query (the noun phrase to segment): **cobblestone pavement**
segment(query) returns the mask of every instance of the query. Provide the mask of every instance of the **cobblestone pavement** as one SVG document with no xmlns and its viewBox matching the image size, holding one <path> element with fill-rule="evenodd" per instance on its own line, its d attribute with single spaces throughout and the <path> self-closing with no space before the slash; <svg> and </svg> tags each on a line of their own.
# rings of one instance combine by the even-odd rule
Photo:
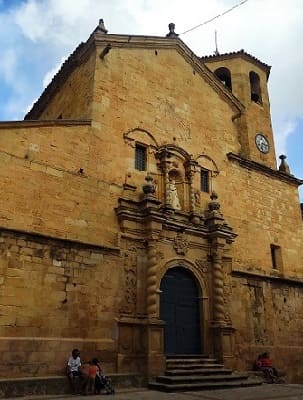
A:
<svg viewBox="0 0 303 400">
<path fill-rule="evenodd" d="M 303 400 L 303 385 L 294 384 L 290 385 L 283 384 L 277 385 L 265 385 L 247 388 L 230 389 L 207 391 L 192 392 L 176 393 L 166 393 L 144 389 L 140 389 L 118 390 L 115 395 L 81 396 L 80 395 L 74 396 L 63 395 L 59 396 L 50 396 L 52 395 L 26 397 L 22 400 L 85 400 L 89 399 L 94 400 L 100 399 L 103 397 L 114 400 Z"/>
</svg>

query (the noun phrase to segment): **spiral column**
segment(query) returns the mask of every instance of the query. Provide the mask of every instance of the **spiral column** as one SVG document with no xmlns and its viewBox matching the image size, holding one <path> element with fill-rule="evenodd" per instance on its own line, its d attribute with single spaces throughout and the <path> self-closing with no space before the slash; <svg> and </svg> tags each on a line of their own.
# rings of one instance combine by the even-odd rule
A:
<svg viewBox="0 0 303 400">
<path fill-rule="evenodd" d="M 213 317 L 214 323 L 222 324 L 224 321 L 224 278 L 222 264 L 222 257 L 220 251 L 216 250 L 213 255 L 213 269 L 212 267 L 213 273 Z"/>
<path fill-rule="evenodd" d="M 147 275 L 147 315 L 150 317 L 156 317 L 157 313 L 157 294 L 156 290 L 157 288 L 156 284 L 157 282 L 156 277 L 157 267 L 156 269 L 157 263 L 157 259 L 156 248 L 155 243 L 149 241 L 148 246 L 148 261 L 147 266 L 148 264 Z"/>
</svg>

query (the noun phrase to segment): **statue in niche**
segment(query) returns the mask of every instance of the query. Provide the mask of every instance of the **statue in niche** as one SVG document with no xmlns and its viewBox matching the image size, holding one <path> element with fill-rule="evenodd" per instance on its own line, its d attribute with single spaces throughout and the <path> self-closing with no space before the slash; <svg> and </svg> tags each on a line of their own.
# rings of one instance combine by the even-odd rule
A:
<svg viewBox="0 0 303 400">
<path fill-rule="evenodd" d="M 168 188 L 168 203 L 175 209 L 180 210 L 181 208 L 181 207 L 177 190 L 174 178 L 169 181 Z"/>
</svg>

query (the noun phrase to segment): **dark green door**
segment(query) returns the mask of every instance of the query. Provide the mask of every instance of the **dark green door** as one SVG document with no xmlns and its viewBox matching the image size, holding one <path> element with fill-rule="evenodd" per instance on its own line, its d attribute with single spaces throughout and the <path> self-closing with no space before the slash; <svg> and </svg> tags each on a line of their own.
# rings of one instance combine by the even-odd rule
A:
<svg viewBox="0 0 303 400">
<path fill-rule="evenodd" d="M 165 354 L 201 354 L 200 318 L 199 303 L 199 295 L 197 286 L 194 277 L 190 272 L 183 268 L 176 267 L 168 270 L 162 279 L 160 288 L 161 292 L 160 299 L 160 318 L 166 323 L 164 330 Z"/>
</svg>

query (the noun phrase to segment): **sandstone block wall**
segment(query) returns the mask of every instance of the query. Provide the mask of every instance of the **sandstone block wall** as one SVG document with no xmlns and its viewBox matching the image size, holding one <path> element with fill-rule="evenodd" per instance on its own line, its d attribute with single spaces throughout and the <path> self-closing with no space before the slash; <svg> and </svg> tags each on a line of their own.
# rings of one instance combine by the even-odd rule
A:
<svg viewBox="0 0 303 400">
<path fill-rule="evenodd" d="M 287 382 L 300 383 L 302 379 L 301 361 L 303 354 L 303 343 L 302 339 L 303 317 L 301 309 L 303 296 L 303 288 L 302 283 L 289 282 L 276 279 L 265 279 L 261 277 L 239 275 L 233 277 L 232 303 L 232 320 L 236 329 L 235 340 L 235 355 L 233 367 L 241 370 L 250 369 L 257 355 L 266 351 L 270 352 L 271 356 L 277 368 L 287 372 Z"/>
<path fill-rule="evenodd" d="M 0 235 L 0 267 L 1 271 L 0 290 L 0 345 L 2 356 L 0 364 L 0 377 L 8 377 L 15 373 L 19 376 L 52 375 L 62 374 L 66 360 L 72 348 L 77 347 L 81 349 L 83 360 L 96 356 L 103 360 L 104 366 L 108 371 L 116 371 L 116 336 L 117 324 L 115 320 L 121 300 L 119 261 L 118 250 L 93 246 L 87 246 L 74 242 L 62 241 L 15 231 L 7 231 L 2 229 Z"/>
</svg>

